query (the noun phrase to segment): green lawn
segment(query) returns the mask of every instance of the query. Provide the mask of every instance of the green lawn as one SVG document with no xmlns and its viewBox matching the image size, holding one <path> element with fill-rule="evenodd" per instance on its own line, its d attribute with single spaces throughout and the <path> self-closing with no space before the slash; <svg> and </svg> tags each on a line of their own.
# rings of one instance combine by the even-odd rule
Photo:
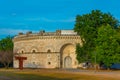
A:
<svg viewBox="0 0 120 80">
<path fill-rule="evenodd" d="M 33 74 L 23 74 L 19 73 L 21 74 L 16 73 L 18 74 L 14 73 L 3 73 L 5 74 L 3 78 L 3 74 L 2 77 L 2 79 L 6 79 L 15 80 L 72 80 L 68 78 L 69 79 L 62 78 L 64 79 L 57 78 L 50 76 L 52 77 L 48 76 L 45 76 Z M 1 75 L 0 74 L 0 76 L 1 76 Z M 0 78 L 0 80 L 1 80 L 1 79 Z"/>
<path fill-rule="evenodd" d="M 0 80 L 7 80 L 8 79 L 8 80 L 73 80 L 68 77 L 68 78 L 58 78 L 51 75 L 54 75 L 54 74 L 50 74 L 49 73 L 47 74 L 47 73 L 43 73 L 43 74 L 42 73 L 39 74 L 38 72 L 29 72 L 29 71 L 21 72 L 21 71 L 20 72 L 14 72 L 14 71 L 0 71 Z M 55 75 L 56 75 L 56 74 Z M 58 75 L 58 74 L 57 75 Z"/>
</svg>

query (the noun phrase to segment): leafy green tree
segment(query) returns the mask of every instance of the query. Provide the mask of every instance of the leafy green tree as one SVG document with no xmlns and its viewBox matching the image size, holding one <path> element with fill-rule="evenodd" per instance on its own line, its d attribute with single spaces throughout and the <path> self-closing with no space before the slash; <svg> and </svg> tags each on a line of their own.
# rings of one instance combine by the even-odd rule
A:
<svg viewBox="0 0 120 80">
<path fill-rule="evenodd" d="M 98 33 L 97 35 L 98 28 L 102 26 L 103 25 L 107 25 L 108 23 L 111 27 L 112 25 L 112 28 L 116 29 L 117 27 L 118 25 L 119 27 L 118 21 L 119 20 L 117 20 L 109 13 L 103 13 L 99 10 L 92 10 L 91 13 L 82 15 L 77 15 L 76 17 L 76 21 L 74 29 L 80 36 L 82 40 L 83 45 L 79 48 L 82 48 L 83 51 L 82 52 L 88 56 L 88 59 L 91 59 L 92 57 L 91 55 L 94 51 L 96 46 L 95 42 L 95 38 L 96 40 Z M 81 52 L 76 52 L 79 54 L 81 54 Z M 79 60 L 81 59 L 77 58 L 79 62 Z M 76 50 L 79 51 L 81 50 Z M 79 57 L 81 56 L 76 56 Z"/>
<path fill-rule="evenodd" d="M 13 46 L 12 37 L 9 36 L 5 38 L 0 40 L 0 63 L 4 64 L 5 67 L 8 68 L 10 64 L 11 62 L 12 64 L 13 58 Z"/>
<path fill-rule="evenodd" d="M 13 51 L 13 46 L 12 37 L 8 36 L 7 37 L 0 40 L 0 51 Z"/>
<path fill-rule="evenodd" d="M 83 47 L 82 48 L 80 44 L 76 44 L 76 49 L 77 47 L 76 51 L 77 57 L 76 57 L 79 63 L 80 63 L 86 60 L 86 56 L 85 52 L 82 52 L 85 50 L 82 49 Z"/>
<path fill-rule="evenodd" d="M 117 35 L 116 35 L 118 43 L 120 44 L 120 25 L 117 30 L 115 31 L 117 31 Z"/>
<path fill-rule="evenodd" d="M 99 28 L 98 29 L 98 34 L 96 40 L 95 38 L 96 46 L 96 52 L 97 62 L 100 63 L 101 61 L 106 65 L 109 67 L 110 67 L 112 63 L 120 63 L 120 44 L 118 40 L 118 36 L 115 35 L 117 35 L 117 31 L 114 29 L 109 25 L 105 26 L 103 26 Z"/>
<path fill-rule="evenodd" d="M 79 63 L 86 62 L 90 60 L 90 55 L 91 57 L 90 52 L 89 54 L 87 50 L 84 49 L 88 46 L 86 45 L 85 44 L 83 48 L 80 44 L 76 44 L 76 56 L 77 54 L 76 59 L 77 59 Z"/>
</svg>

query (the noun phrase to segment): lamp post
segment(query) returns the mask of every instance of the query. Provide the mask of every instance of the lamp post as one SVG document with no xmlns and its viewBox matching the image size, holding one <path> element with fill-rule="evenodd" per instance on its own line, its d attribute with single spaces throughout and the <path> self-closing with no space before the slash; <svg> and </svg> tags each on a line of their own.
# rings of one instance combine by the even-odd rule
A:
<svg viewBox="0 0 120 80">
<path fill-rule="evenodd" d="M 95 56 L 95 73 L 96 71 L 96 52 L 94 52 Z"/>
</svg>

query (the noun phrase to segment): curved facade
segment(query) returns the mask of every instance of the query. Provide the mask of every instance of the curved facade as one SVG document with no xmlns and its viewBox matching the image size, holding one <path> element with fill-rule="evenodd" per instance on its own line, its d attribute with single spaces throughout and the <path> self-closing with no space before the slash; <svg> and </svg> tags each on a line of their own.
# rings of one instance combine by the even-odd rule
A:
<svg viewBox="0 0 120 80">
<path fill-rule="evenodd" d="M 76 68 L 78 65 L 78 63 L 76 59 L 75 48 L 77 43 L 81 43 L 81 41 L 80 36 L 79 36 L 72 30 L 58 30 L 55 32 L 49 32 L 41 31 L 38 33 L 34 34 L 31 32 L 26 33 L 26 34 L 21 33 L 20 32 L 18 36 L 14 37 L 13 41 L 14 43 L 14 68 L 18 68 L 19 66 L 19 60 L 15 59 L 16 56 L 24 57 L 28 58 L 27 59 L 23 61 L 23 67 L 26 68 Z"/>
</svg>

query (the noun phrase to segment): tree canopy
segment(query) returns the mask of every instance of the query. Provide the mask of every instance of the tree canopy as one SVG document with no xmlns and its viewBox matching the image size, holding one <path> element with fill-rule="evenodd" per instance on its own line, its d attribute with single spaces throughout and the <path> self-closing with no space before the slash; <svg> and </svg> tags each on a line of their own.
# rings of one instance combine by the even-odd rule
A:
<svg viewBox="0 0 120 80">
<path fill-rule="evenodd" d="M 8 36 L 7 37 L 0 40 L 0 51 L 13 51 L 13 46 L 12 37 Z"/>
<path fill-rule="evenodd" d="M 12 37 L 9 36 L 0 40 L 0 64 L 1 62 L 4 66 L 4 67 L 8 68 L 10 64 L 11 62 L 12 64 L 13 58 L 13 46 Z"/>
<path fill-rule="evenodd" d="M 84 45 L 80 46 L 80 49 L 78 50 L 77 51 L 78 47 L 76 50 L 77 54 L 78 54 L 82 55 L 80 54 L 85 54 L 87 55 L 87 59 L 92 59 L 93 57 L 94 56 L 90 56 L 95 52 L 96 48 L 96 44 L 98 44 L 94 41 L 98 38 L 98 31 L 100 27 L 104 25 L 105 28 L 107 25 L 110 25 L 111 28 L 119 31 L 118 27 L 119 25 L 119 21 L 115 18 L 109 13 L 104 13 L 99 10 L 92 10 L 90 13 L 82 15 L 77 15 L 76 17 L 76 21 L 74 29 L 80 36 L 82 40 L 82 44 Z M 77 59 L 80 63 L 80 58 L 78 58 L 79 57 L 83 58 L 83 56 L 79 56 L 79 55 L 77 57 Z M 102 35 L 104 35 L 103 33 Z"/>
<path fill-rule="evenodd" d="M 109 25 L 105 26 L 103 26 L 99 28 L 98 29 L 98 34 L 96 40 L 95 39 L 96 45 L 96 51 L 95 49 L 96 53 L 97 61 L 98 63 L 102 61 L 106 66 L 110 67 L 112 63 L 120 63 L 120 44 L 118 39 L 120 36 L 118 38 L 117 33 L 118 32 Z"/>
</svg>

